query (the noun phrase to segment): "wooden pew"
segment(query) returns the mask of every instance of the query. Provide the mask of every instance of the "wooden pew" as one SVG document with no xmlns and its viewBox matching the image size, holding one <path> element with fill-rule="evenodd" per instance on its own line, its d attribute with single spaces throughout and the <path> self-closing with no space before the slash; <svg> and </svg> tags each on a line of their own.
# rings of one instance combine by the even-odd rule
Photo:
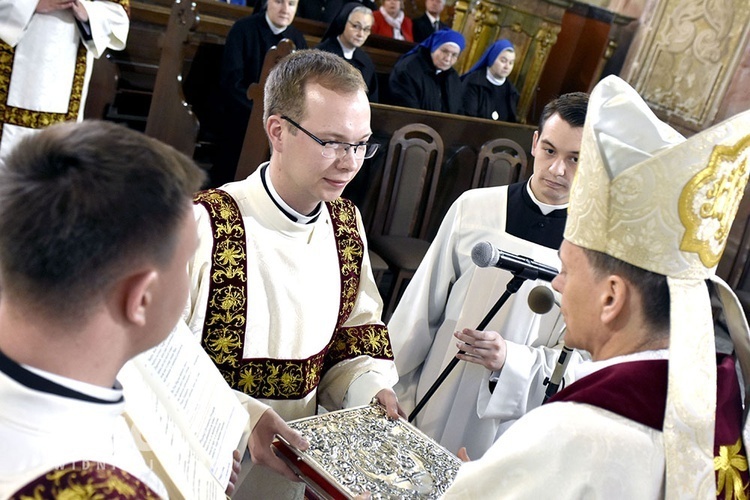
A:
<svg viewBox="0 0 750 500">
<path fill-rule="evenodd" d="M 195 3 L 183 0 L 176 0 L 171 9 L 170 18 L 165 36 L 145 131 L 146 134 L 171 145 L 189 156 L 193 156 L 199 128 L 198 120 L 185 100 L 180 77 L 182 70 L 183 52 L 182 48 L 188 35 L 200 21 Z"/>
<path fill-rule="evenodd" d="M 252 14 L 252 9 L 213 1 L 198 0 L 175 3 L 171 0 L 136 0 L 131 3 L 131 33 L 126 51 L 111 54 L 104 62 L 116 65 L 119 71 L 119 101 L 142 99 L 141 105 L 151 117 L 147 125 L 144 110 L 141 122 L 137 120 L 137 110 L 129 112 L 120 107 L 116 109 L 131 126 L 140 127 L 188 154 L 198 155 L 195 138 L 197 102 L 192 102 L 183 95 L 184 76 L 188 75 L 199 47 L 223 46 L 226 35 L 236 19 Z M 514 140 L 528 153 L 531 148 L 532 127 L 384 105 L 373 105 L 372 124 L 374 139 L 386 146 L 393 131 L 408 123 L 425 123 L 439 132 L 446 146 L 445 160 L 441 168 L 441 182 L 435 208 L 430 219 L 431 237 L 451 202 L 470 186 L 478 152 L 484 142 L 501 136 Z M 366 221 L 372 222 L 371 208 L 374 204 L 371 194 L 379 184 L 380 166 L 385 159 L 379 155 L 368 161 L 347 192 L 362 209 Z M 410 43 L 372 35 L 365 46 L 380 72 L 386 77 L 396 60 L 414 45 Z M 305 34 L 310 46 L 316 45 L 325 30 L 324 23 L 298 18 L 293 24 Z M 268 155 L 266 141 L 257 141 L 243 154 L 253 158 L 241 173 L 246 176 Z M 151 93 L 158 97 L 151 100 Z"/>
<path fill-rule="evenodd" d="M 95 63 L 94 77 L 98 83 L 89 94 L 90 107 L 86 117 L 108 119 L 124 123 L 134 128 L 145 130 L 148 115 L 151 111 L 155 121 L 148 129 L 150 133 L 162 138 L 169 138 L 170 132 L 160 130 L 164 124 L 176 122 L 181 124 L 174 128 L 190 130 L 195 119 L 194 113 L 200 116 L 202 108 L 209 107 L 205 102 L 194 102 L 195 94 L 186 97 L 175 91 L 175 80 L 182 82 L 189 76 L 194 58 L 199 50 L 209 49 L 218 67 L 227 33 L 236 20 L 252 14 L 251 8 L 209 0 L 183 0 L 179 7 L 184 17 L 192 5 L 196 6 L 191 11 L 191 28 L 186 30 L 186 24 L 179 26 L 182 38 L 167 36 L 169 22 L 174 10 L 174 0 L 136 0 L 131 2 L 131 28 L 126 50 L 119 52 L 112 52 Z M 411 44 L 381 37 L 372 36 L 365 47 L 376 65 L 376 70 L 387 76 L 398 57 L 411 48 Z M 318 44 L 327 27 L 324 23 L 297 17 L 292 25 L 303 32 L 310 48 Z M 207 80 L 214 78 L 218 83 L 218 75 L 216 70 L 200 75 L 204 82 L 198 83 L 196 92 L 200 101 L 202 90 L 215 84 Z M 154 108 L 151 107 L 161 62 L 167 63 L 159 82 L 167 87 L 162 90 Z M 176 146 L 191 155 L 191 148 L 175 142 Z M 192 112 L 189 104 L 197 105 Z M 182 24 L 188 21 L 179 17 Z"/>
<path fill-rule="evenodd" d="M 373 103 L 371 125 L 373 132 L 373 139 L 383 144 L 376 156 L 365 165 L 348 189 L 346 194 L 359 206 L 368 229 L 373 223 L 375 198 L 380 181 L 387 143 L 393 131 L 409 123 L 423 123 L 435 129 L 440 135 L 444 144 L 444 159 L 440 174 L 440 180 L 433 210 L 429 215 L 427 239 L 432 240 L 446 212 L 459 195 L 470 188 L 479 152 L 484 142 L 501 137 L 513 140 L 520 145 L 530 158 L 532 139 L 536 127 L 495 121 L 472 117 L 425 111 Z M 521 173 L 521 178 L 526 180 L 531 174 L 532 162 L 528 162 L 526 171 Z"/>
</svg>

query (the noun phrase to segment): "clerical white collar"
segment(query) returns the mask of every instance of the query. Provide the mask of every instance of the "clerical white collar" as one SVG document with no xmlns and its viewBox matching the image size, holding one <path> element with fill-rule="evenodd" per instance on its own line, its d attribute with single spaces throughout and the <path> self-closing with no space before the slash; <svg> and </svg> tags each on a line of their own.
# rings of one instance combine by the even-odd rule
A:
<svg viewBox="0 0 750 500">
<path fill-rule="evenodd" d="M 584 377 L 596 372 L 606 367 L 626 362 L 646 360 L 657 360 L 668 359 L 670 350 L 666 349 L 652 350 L 643 351 L 625 355 L 618 356 L 603 360 L 597 361 L 588 361 L 575 365 L 574 370 L 574 380 L 579 380 Z"/>
<path fill-rule="evenodd" d="M 504 84 L 506 80 L 505 76 L 502 78 L 498 78 L 494 76 L 491 72 L 489 67 L 487 67 L 486 70 L 486 77 L 488 81 L 492 84 L 496 86 L 500 86 Z"/>
<path fill-rule="evenodd" d="M 295 222 L 302 224 L 307 224 L 316 221 L 321 211 L 321 203 L 308 215 L 301 214 L 287 204 L 281 197 L 275 189 L 272 183 L 268 165 L 265 165 L 262 169 L 261 174 L 263 179 L 263 183 L 270 197 L 286 216 Z"/>
<path fill-rule="evenodd" d="M 19 363 L 21 367 L 43 378 L 79 393 L 104 401 L 117 402 L 122 399 L 122 388 L 116 380 L 114 388 L 107 388 L 62 376 L 34 367 L 25 364 Z"/>
<path fill-rule="evenodd" d="M 286 30 L 286 27 L 282 28 L 280 28 L 274 25 L 271 21 L 266 11 L 265 15 L 265 19 L 270 29 L 274 35 L 278 35 Z"/>
<path fill-rule="evenodd" d="M 531 180 L 534 176 L 532 175 L 526 185 L 527 192 L 532 200 L 538 207 L 543 214 L 543 215 L 547 215 L 553 211 L 557 210 L 566 209 L 568 208 L 569 203 L 565 203 L 560 205 L 552 205 L 544 203 L 538 200 L 531 189 Z"/>
<path fill-rule="evenodd" d="M 351 49 L 346 48 L 344 45 L 341 41 L 341 37 L 339 36 L 338 35 L 337 40 L 338 42 L 341 47 L 343 54 L 344 58 L 348 60 L 351 60 L 356 49 L 356 47 Z"/>
</svg>

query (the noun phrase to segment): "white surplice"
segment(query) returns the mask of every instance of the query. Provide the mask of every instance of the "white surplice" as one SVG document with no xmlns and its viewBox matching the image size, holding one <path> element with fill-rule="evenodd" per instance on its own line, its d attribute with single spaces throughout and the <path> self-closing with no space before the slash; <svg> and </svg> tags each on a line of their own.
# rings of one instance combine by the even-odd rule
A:
<svg viewBox="0 0 750 500">
<path fill-rule="evenodd" d="M 502 250 L 527 257 L 559 269 L 557 251 L 506 233 L 507 186 L 466 191 L 453 205 L 445 217 L 439 231 L 400 302 L 408 307 L 398 307 L 388 325 L 400 379 L 395 388 L 401 404 L 409 414 L 458 351 L 453 333 L 464 328 L 476 328 L 504 291 L 512 275 L 503 269 L 479 268 L 472 262 L 471 251 L 478 242 L 487 241 Z M 562 320 L 557 307 L 544 316 L 533 313 L 526 302 L 530 290 L 545 283 L 538 281 L 525 281 L 519 291 L 512 295 L 485 329 L 497 331 L 507 340 L 508 356 L 493 392 L 489 388 L 490 371 L 479 365 L 461 361 L 414 420 L 418 428 L 454 453 L 464 445 L 473 458 L 480 457 L 511 424 L 526 412 L 542 403 L 545 388 L 541 382 L 550 375 L 560 349 L 553 349 L 561 340 Z M 574 364 L 581 358 L 576 352 Z"/>
<path fill-rule="evenodd" d="M 88 13 L 91 39 L 86 41 L 81 34 L 70 9 L 41 14 L 35 12 L 37 0 L 1 0 L 0 5 L 0 66 L 0 121 L 3 125 L 0 140 L 0 159 L 4 158 L 20 139 L 52 123 L 82 119 L 92 67 L 93 59 L 101 56 L 106 49 L 122 50 L 125 46 L 129 28 L 129 19 L 122 5 L 109 1 L 79 0 Z"/>
<path fill-rule="evenodd" d="M 125 405 L 120 388 L 108 389 L 87 384 L 18 365 L 4 358 L 0 371 L 0 441 L 2 448 L 0 455 L 0 498 L 5 498 L 41 475 L 60 466 L 73 463 L 81 467 L 117 467 L 138 478 L 159 495 L 166 497 L 166 489 L 144 460 L 137 446 L 146 444 L 136 442 L 123 415 Z M 13 368 L 13 377 L 7 373 L 9 363 Z"/>
</svg>

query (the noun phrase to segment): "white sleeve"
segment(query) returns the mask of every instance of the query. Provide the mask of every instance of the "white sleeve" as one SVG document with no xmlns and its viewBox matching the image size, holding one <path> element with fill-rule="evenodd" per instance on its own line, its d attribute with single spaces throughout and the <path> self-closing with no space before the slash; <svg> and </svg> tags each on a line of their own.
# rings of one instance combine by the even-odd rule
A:
<svg viewBox="0 0 750 500">
<path fill-rule="evenodd" d="M 99 58 L 106 49 L 123 50 L 126 44 L 129 28 L 129 18 L 124 8 L 115 2 L 82 0 L 82 4 L 88 13 L 92 39 L 83 41 L 95 58 Z"/>
<path fill-rule="evenodd" d="M 210 287 L 210 276 L 212 261 L 213 235 L 209 216 L 207 210 L 199 204 L 193 207 L 198 229 L 198 245 L 192 259 L 188 263 L 188 274 L 190 278 L 190 287 L 188 299 L 183 315 L 183 319 L 187 324 L 194 336 L 200 341 L 205 323 L 205 317 Z"/>
<path fill-rule="evenodd" d="M 458 259 L 455 250 L 461 215 L 460 200 L 453 204 L 441 223 L 439 230 L 398 304 L 388 325 L 393 345 L 394 355 L 399 376 L 398 390 L 400 402 L 405 411 L 410 412 L 416 404 L 416 388 L 422 369 L 423 364 L 431 349 L 437 333 L 444 320 L 446 306 L 451 288 L 460 274 Z"/>
<path fill-rule="evenodd" d="M 399 380 L 393 360 L 378 358 L 366 355 L 361 355 L 338 362 L 328 370 L 321 380 L 318 389 L 319 403 L 327 409 L 337 409 L 367 404 L 382 389 L 391 387 Z M 382 301 L 372 271 L 368 251 L 368 245 L 361 215 L 355 206 L 357 226 L 363 245 L 363 255 L 359 286 L 354 306 L 343 328 L 372 326 L 371 342 L 378 343 L 380 349 L 384 347 L 382 335 L 376 333 L 386 327 L 381 320 L 382 310 Z M 385 335 L 389 335 L 386 329 Z"/>
<path fill-rule="evenodd" d="M 478 404 L 478 414 L 480 418 L 494 418 L 502 421 L 515 420 L 542 404 L 546 389 L 543 381 L 552 374 L 561 351 L 562 343 L 554 347 L 534 347 L 507 341 L 507 356 L 505 364 L 499 375 L 493 391 L 489 390 L 489 376 L 487 376 L 480 390 Z M 572 373 L 572 366 L 580 363 L 589 356 L 576 350 L 571 355 L 566 373 Z M 568 375 L 564 379 L 564 385 L 572 383 L 572 377 Z"/>
<path fill-rule="evenodd" d="M 27 27 L 36 11 L 38 0 L 0 0 L 0 39 L 11 47 L 15 47 L 23 37 Z"/>
<path fill-rule="evenodd" d="M 660 432 L 617 415 L 585 404 L 569 403 L 552 403 L 533 411 L 510 427 L 480 459 L 463 464 L 443 499 L 527 499 L 546 498 L 565 499 L 598 498 L 618 499 L 663 497 L 665 467 L 662 436 Z"/>
</svg>

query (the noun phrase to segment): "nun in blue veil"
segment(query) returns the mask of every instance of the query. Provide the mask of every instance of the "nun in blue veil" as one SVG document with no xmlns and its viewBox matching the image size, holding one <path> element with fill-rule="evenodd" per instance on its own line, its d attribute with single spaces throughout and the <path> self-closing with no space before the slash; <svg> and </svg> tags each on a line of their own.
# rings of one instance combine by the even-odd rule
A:
<svg viewBox="0 0 750 500">
<path fill-rule="evenodd" d="M 400 58 L 395 65 L 389 79 L 389 91 L 392 104 L 418 109 L 458 114 L 462 114 L 462 95 L 461 82 L 457 72 L 453 67 L 465 45 L 464 37 L 456 31 L 449 29 L 435 32 Z"/>
<path fill-rule="evenodd" d="M 461 77 L 463 88 L 463 111 L 465 115 L 509 122 L 517 122 L 517 106 L 519 99 L 519 93 L 508 78 L 513 69 L 516 57 L 514 47 L 508 39 L 500 39 L 488 48 L 476 64 L 466 73 Z"/>
</svg>

